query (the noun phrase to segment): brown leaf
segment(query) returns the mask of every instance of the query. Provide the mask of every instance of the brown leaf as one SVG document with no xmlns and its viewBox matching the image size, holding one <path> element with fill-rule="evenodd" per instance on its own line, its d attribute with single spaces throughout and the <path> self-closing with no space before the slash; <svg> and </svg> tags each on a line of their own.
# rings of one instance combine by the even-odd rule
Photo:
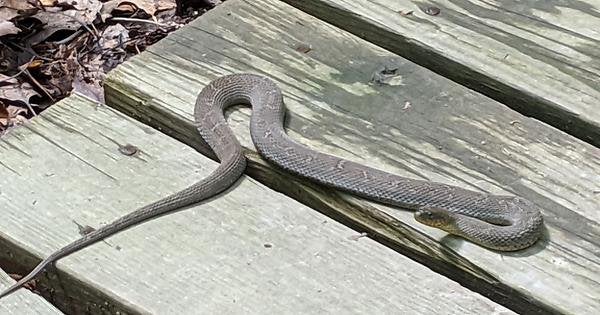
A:
<svg viewBox="0 0 600 315">
<path fill-rule="evenodd" d="M 148 14 L 152 16 L 156 13 L 156 7 L 154 2 L 156 1 L 152 0 L 130 0 L 126 2 L 128 2 L 133 3 L 135 6 L 144 11 Z"/>
<path fill-rule="evenodd" d="M 84 60 L 83 67 L 77 70 L 72 84 L 74 91 L 81 93 L 99 102 L 104 103 L 104 93 L 101 85 L 106 75 L 105 71 L 103 67 L 105 62 L 102 57 L 102 55 L 96 55 Z M 115 25 L 111 33 L 112 33 L 124 27 Z M 104 36 L 112 36 L 108 34 Z"/>
<path fill-rule="evenodd" d="M 45 87 L 53 96 L 63 96 L 69 93 L 72 88 L 72 83 L 74 79 L 76 71 L 82 66 L 77 61 L 77 50 L 71 50 L 69 54 L 63 44 L 59 50 L 60 56 L 56 62 L 48 63 L 40 67 L 39 72 L 47 77 Z"/>
<path fill-rule="evenodd" d="M 98 12 L 101 8 L 102 4 L 99 0 L 59 0 L 57 4 L 58 5 L 71 5 L 77 10 L 91 12 L 94 14 Z M 86 14 L 85 12 L 83 13 Z"/>
<path fill-rule="evenodd" d="M 12 22 L 6 21 L 0 21 L 0 36 L 2 36 L 12 34 L 16 34 L 20 32 L 20 29 L 15 26 Z"/>
<path fill-rule="evenodd" d="M 23 11 L 35 9 L 36 8 L 25 0 L 0 0 L 0 21 L 6 21 L 10 20 L 19 15 L 18 11 Z"/>
<path fill-rule="evenodd" d="M 110 0 L 104 3 L 103 2 L 103 7 L 102 7 L 100 12 L 101 18 L 103 22 L 107 19 L 111 17 L 112 17 L 112 12 L 119 6 L 121 2 L 124 2 L 121 0 Z"/>
<path fill-rule="evenodd" d="M 172 0 L 111 0 L 104 3 L 102 10 L 102 15 L 103 19 L 110 17 L 113 10 L 118 9 L 122 11 L 128 12 L 131 10 L 125 5 L 133 4 L 134 6 L 152 16 L 158 11 L 162 11 L 175 8 L 177 4 Z M 129 12 L 133 14 L 133 11 Z"/>
<path fill-rule="evenodd" d="M 27 67 L 28 70 L 33 70 L 38 68 L 45 63 L 42 60 L 38 59 L 37 59 L 28 64 Z"/>
<path fill-rule="evenodd" d="M 11 78 L 4 75 L 0 74 L 0 93 L 0 98 L 13 102 L 16 102 L 26 104 L 30 104 L 29 101 L 31 97 L 39 95 L 32 87 L 29 83 L 25 82 L 20 82 L 15 78 Z"/>
<path fill-rule="evenodd" d="M 22 123 L 27 119 L 22 115 L 26 114 L 26 110 L 23 108 L 11 105 L 7 106 L 0 102 L 0 126 L 7 126 Z"/>
<path fill-rule="evenodd" d="M 10 117 L 10 115 L 7 109 L 3 103 L 1 101 L 0 104 L 0 120 L 5 119 L 9 119 Z"/>
<path fill-rule="evenodd" d="M 123 25 L 119 24 L 114 24 L 116 25 L 111 25 L 106 28 L 99 39 L 98 44 L 102 49 L 107 50 L 111 50 L 120 47 L 125 42 L 129 39 L 129 34 L 127 29 Z"/>
<path fill-rule="evenodd" d="M 159 12 L 159 11 L 163 11 L 173 9 L 176 7 L 176 2 L 178 1 L 168 0 L 155 0 L 156 11 Z"/>
<path fill-rule="evenodd" d="M 73 82 L 73 92 L 76 92 L 86 96 L 93 100 L 94 100 L 100 103 L 104 103 L 105 102 L 103 89 L 98 82 L 93 82 L 89 83 L 82 80 L 80 75 L 78 75 Z"/>
<path fill-rule="evenodd" d="M 92 24 L 96 18 L 102 7 L 102 3 L 98 0 L 88 0 L 66 1 L 63 0 L 58 3 L 66 3 L 71 4 L 75 2 L 74 9 L 62 11 L 58 11 L 54 8 L 39 12 L 31 17 L 38 20 L 44 24 L 44 28 L 39 32 L 32 36 L 27 42 L 31 45 L 38 44 L 56 32 L 62 30 L 76 30 L 83 26 Z"/>
<path fill-rule="evenodd" d="M 17 10 L 25 10 L 33 8 L 34 6 L 29 3 L 25 0 L 0 0 L 0 7 L 4 7 L 11 8 Z"/>
</svg>

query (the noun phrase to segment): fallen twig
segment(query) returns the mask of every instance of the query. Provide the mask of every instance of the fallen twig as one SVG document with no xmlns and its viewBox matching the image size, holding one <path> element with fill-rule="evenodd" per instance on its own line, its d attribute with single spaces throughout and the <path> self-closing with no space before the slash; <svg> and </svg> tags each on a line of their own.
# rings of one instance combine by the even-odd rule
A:
<svg viewBox="0 0 600 315">
<path fill-rule="evenodd" d="M 17 77 L 27 70 L 28 66 L 34 61 L 35 57 L 35 56 L 31 58 L 29 62 L 28 62 L 22 66 L 19 72 L 11 76 L 1 79 L 0 78 L 0 83 L 8 80 L 13 79 Z"/>
<path fill-rule="evenodd" d="M 118 17 L 113 17 L 108 20 L 116 21 L 135 22 L 152 24 L 163 27 L 169 27 L 170 25 L 157 22 L 157 21 L 141 19 L 134 18 Z"/>
</svg>

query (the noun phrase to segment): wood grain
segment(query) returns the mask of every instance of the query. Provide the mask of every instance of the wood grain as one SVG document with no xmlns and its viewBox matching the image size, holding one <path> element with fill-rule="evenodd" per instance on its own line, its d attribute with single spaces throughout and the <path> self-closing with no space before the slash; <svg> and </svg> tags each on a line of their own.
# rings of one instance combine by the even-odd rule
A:
<svg viewBox="0 0 600 315">
<path fill-rule="evenodd" d="M 13 314 L 17 315 L 28 314 L 51 315 L 56 315 L 63 314 L 57 309 L 41 297 L 29 291 L 22 290 L 4 299 L 0 305 L 0 313 L 9 315 Z M 0 290 L 15 282 L 6 273 L 0 270 Z"/>
<path fill-rule="evenodd" d="M 389 0 L 282 0 L 443 75 L 492 97 L 528 116 L 535 117 L 595 145 L 600 147 L 600 112 L 596 109 L 600 99 L 600 4 L 593 0 L 572 1 L 458 0 L 426 1 Z M 424 13 L 425 9 L 432 6 L 438 8 L 440 13 L 434 16 Z"/>
<path fill-rule="evenodd" d="M 396 250 L 520 313 L 591 314 L 600 310 L 600 302 L 594 294 L 600 284 L 600 276 L 596 271 L 600 262 L 600 230 L 597 206 L 599 199 L 600 150 L 537 121 L 523 116 L 494 101 L 278 1 L 229 1 L 197 21 L 175 33 L 110 74 L 105 86 L 107 103 L 197 148 L 202 148 L 192 124 L 193 103 L 199 90 L 211 80 L 221 75 L 236 72 L 253 72 L 267 75 L 277 81 L 284 91 L 289 112 L 288 127 L 292 137 L 312 148 L 413 178 L 434 180 L 484 192 L 516 194 L 530 199 L 542 207 L 547 229 L 543 238 L 534 248 L 516 253 L 492 252 L 420 225 L 413 220 L 412 213 L 358 200 L 280 173 L 263 162 L 252 150 L 247 130 L 248 108 L 230 115 L 230 124 L 249 151 L 250 164 L 249 174 L 256 179 L 348 224 Z"/>
<path fill-rule="evenodd" d="M 246 177 L 228 192 L 208 202 L 144 223 L 63 259 L 41 279 L 54 288 L 53 301 L 66 312 L 74 314 L 204 314 L 227 313 L 238 314 L 293 313 L 302 314 L 387 312 L 390 308 L 401 313 L 420 314 L 443 313 L 456 314 L 513 314 L 509 310 L 412 261 L 309 208 Z M 138 207 L 179 190 L 204 177 L 217 167 L 215 163 L 189 147 L 111 109 L 75 95 L 48 109 L 30 124 L 15 130 L 0 142 L 0 153 L 3 157 L 0 173 L 0 203 L 6 205 L 0 225 L 0 257 L 30 270 L 39 259 L 80 236 L 80 228 L 87 226 L 97 228 Z M 136 146 L 139 152 L 132 156 L 125 155 L 118 150 L 127 143 Z M 15 300 L 2 299 L 0 308 Z"/>
</svg>

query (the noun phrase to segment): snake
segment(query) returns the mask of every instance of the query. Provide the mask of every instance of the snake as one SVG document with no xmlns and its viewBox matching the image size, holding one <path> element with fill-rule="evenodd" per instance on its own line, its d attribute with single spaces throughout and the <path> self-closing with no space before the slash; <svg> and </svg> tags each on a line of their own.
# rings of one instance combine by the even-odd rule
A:
<svg viewBox="0 0 600 315">
<path fill-rule="evenodd" d="M 282 92 L 273 80 L 261 75 L 249 73 L 238 73 L 219 77 L 205 86 L 197 96 L 194 110 L 195 126 L 201 137 L 212 150 L 220 163 L 211 174 L 187 188 L 131 212 L 87 234 L 54 252 L 42 261 L 28 274 L 0 293 L 1 298 L 15 291 L 34 278 L 49 265 L 66 256 L 105 238 L 147 220 L 203 201 L 223 192 L 233 185 L 245 172 L 247 162 L 241 145 L 228 125 L 223 112 L 234 104 L 245 104 L 251 106 L 250 130 L 252 141 L 260 155 L 270 163 L 294 175 L 379 203 L 414 211 L 414 217 L 419 222 L 463 238 L 486 248 L 499 251 L 517 251 L 531 246 L 540 238 L 543 222 L 540 208 L 528 200 L 519 196 L 495 195 L 477 192 L 446 184 L 403 177 L 345 159 L 316 151 L 291 139 L 285 131 L 284 122 L 286 110 Z"/>
</svg>

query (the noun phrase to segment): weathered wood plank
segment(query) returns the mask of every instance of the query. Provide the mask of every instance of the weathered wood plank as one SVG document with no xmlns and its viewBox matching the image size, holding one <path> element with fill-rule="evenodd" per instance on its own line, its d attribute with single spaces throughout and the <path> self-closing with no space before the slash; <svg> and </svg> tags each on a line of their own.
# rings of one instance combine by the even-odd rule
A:
<svg viewBox="0 0 600 315">
<path fill-rule="evenodd" d="M 422 314 L 445 312 L 453 314 L 512 313 L 508 310 L 367 238 L 353 239 L 358 233 L 295 201 L 271 190 L 251 179 L 245 177 L 234 189 L 214 200 L 143 224 L 59 261 L 57 274 L 48 272 L 56 303 L 72 314 L 90 313 L 181 314 L 348 313 L 386 313 L 391 309 L 399 313 Z M 10 241 L 1 242 L 0 257 L 31 269 L 31 256 L 44 256 L 79 236 L 79 225 L 96 227 L 138 207 L 183 188 L 204 177 L 216 167 L 216 163 L 177 141 L 110 109 L 75 95 L 45 112 L 29 125 L 15 130 L 0 143 L 0 153 L 3 157 L 0 173 L 0 203 L 8 205 L 0 222 L 1 237 Z M 137 146 L 141 152 L 133 157 L 120 154 L 119 147 L 128 143 Z M 30 255 L 18 254 L 22 249 L 29 251 Z M 0 306 L 11 301 L 0 300 Z"/>
<path fill-rule="evenodd" d="M 0 305 L 0 314 L 4 314 L 8 315 L 13 314 L 17 315 L 30 314 L 37 314 L 41 315 L 52 314 L 54 315 L 63 314 L 53 306 L 41 297 L 25 290 L 17 292 L 4 300 Z M 15 282 L 6 273 L 0 270 L 0 290 Z"/>
<path fill-rule="evenodd" d="M 600 310 L 600 302 L 595 294 L 600 283 L 597 271 L 600 261 L 600 227 L 597 209 L 600 187 L 600 150 L 534 120 L 525 117 L 492 100 L 277 1 L 229 1 L 190 26 L 177 32 L 110 74 L 105 86 L 107 101 L 121 110 L 142 119 L 189 144 L 200 147 L 192 122 L 193 104 L 198 91 L 209 81 L 223 74 L 248 71 L 266 74 L 278 81 L 285 93 L 290 116 L 288 122 L 290 135 L 308 146 L 403 175 L 434 180 L 487 192 L 519 194 L 543 206 L 547 229 L 544 239 L 533 248 L 519 253 L 495 253 L 415 223 L 411 213 L 364 202 L 288 177 L 267 166 L 251 151 L 249 173 L 254 177 L 320 210 L 343 219 L 397 250 L 521 313 L 557 313 L 592 314 Z M 248 109 L 231 114 L 230 123 L 245 145 L 251 148 L 247 128 Z M 369 83 L 384 65 L 395 75 L 385 84 Z M 417 232 L 421 231 L 441 242 L 443 246 Z"/>
<path fill-rule="evenodd" d="M 600 13 L 600 2 L 592 0 L 572 1 L 520 1 L 454 0 L 428 1 L 390 0 L 282 0 L 312 14 L 452 79 L 484 93 L 516 109 L 522 113 L 538 118 L 600 147 L 600 112 L 596 109 L 600 100 Z M 420 10 L 433 5 L 441 10 L 440 15 L 430 16 Z M 412 12 L 406 16 L 398 12 Z"/>
</svg>

